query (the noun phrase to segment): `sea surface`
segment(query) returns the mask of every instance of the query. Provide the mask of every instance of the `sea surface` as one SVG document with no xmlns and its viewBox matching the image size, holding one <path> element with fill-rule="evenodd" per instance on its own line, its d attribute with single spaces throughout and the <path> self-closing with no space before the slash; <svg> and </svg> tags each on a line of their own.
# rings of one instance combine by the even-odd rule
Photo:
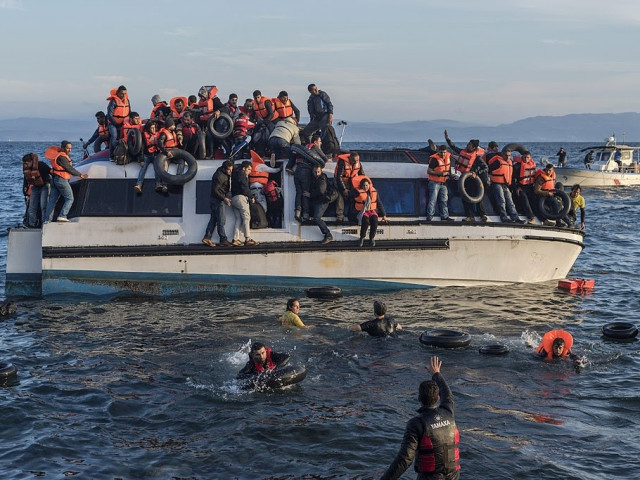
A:
<svg viewBox="0 0 640 480">
<path fill-rule="evenodd" d="M 0 320 L 0 363 L 12 362 L 18 369 L 17 381 L 0 388 L 0 479 L 326 479 L 376 479 L 384 472 L 399 448 L 405 425 L 418 408 L 417 389 L 431 355 L 438 355 L 443 361 L 442 371 L 455 395 L 456 421 L 461 433 L 461 479 L 636 479 L 640 474 L 640 341 L 622 342 L 603 339 L 600 327 L 615 320 L 640 324 L 639 257 L 640 188 L 584 189 L 587 208 L 585 247 L 570 276 L 596 280 L 595 290 L 586 296 L 558 291 L 556 283 L 475 288 L 443 288 L 348 296 L 332 301 L 310 300 L 297 290 L 288 295 L 224 297 L 216 295 L 158 298 L 138 297 L 17 299 L 18 313 Z M 255 340 L 292 355 L 292 363 L 305 364 L 308 376 L 301 384 L 276 392 L 246 392 L 233 379 L 247 359 L 248 346 Z M 0 143 L 2 198 L 0 202 L 0 295 L 3 299 L 8 227 L 21 224 L 23 213 L 21 156 L 33 150 L 42 157 L 47 143 Z M 547 329 L 565 328 L 575 336 L 575 350 L 585 364 L 578 369 L 569 361 L 542 362 L 533 356 L 533 348 Z M 349 332 L 348 326 L 371 318 L 373 299 L 382 299 L 404 328 L 396 337 L 380 339 Z M 417 339 L 428 328 L 450 328 L 470 332 L 473 341 L 468 348 L 451 350 L 424 346 Z M 284 312 L 287 296 L 301 296 L 301 317 L 312 329 L 294 332 L 277 326 L 276 317 Z M 561 145 L 569 152 L 569 165 L 581 165 L 585 144 L 528 143 L 535 159 L 554 156 Z M 479 355 L 479 346 L 503 343 L 511 349 L 507 356 Z M 422 147 L 399 144 L 348 144 L 352 148 Z M 411 466 L 402 479 L 416 478 Z M 75 144 L 74 159 L 79 160 L 80 144 Z"/>
</svg>

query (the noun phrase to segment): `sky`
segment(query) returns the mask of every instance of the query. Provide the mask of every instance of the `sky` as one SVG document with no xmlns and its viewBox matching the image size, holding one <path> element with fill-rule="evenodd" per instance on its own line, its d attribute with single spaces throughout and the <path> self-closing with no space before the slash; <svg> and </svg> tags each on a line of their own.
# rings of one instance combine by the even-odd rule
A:
<svg viewBox="0 0 640 480">
<path fill-rule="evenodd" d="M 308 83 L 315 83 L 333 99 L 335 120 L 386 122 L 445 119 L 494 126 L 533 116 L 559 116 L 576 113 L 617 113 L 638 111 L 640 92 L 640 1 L 634 0 L 326 0 L 319 2 L 284 0 L 267 1 L 191 0 L 0 0 L 0 119 L 27 117 L 77 119 L 105 109 L 110 89 L 125 84 L 133 109 L 146 118 L 151 110 L 151 96 L 159 93 L 164 100 L 196 93 L 201 85 L 216 85 L 223 103 L 233 91 L 243 100 L 256 89 L 273 98 L 284 89 L 305 116 Z"/>
</svg>

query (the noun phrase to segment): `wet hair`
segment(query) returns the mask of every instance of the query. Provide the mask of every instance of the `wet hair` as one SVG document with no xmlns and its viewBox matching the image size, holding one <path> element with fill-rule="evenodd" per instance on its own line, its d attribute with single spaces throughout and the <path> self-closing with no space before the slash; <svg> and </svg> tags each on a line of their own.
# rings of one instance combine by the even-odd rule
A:
<svg viewBox="0 0 640 480">
<path fill-rule="evenodd" d="M 433 408 L 436 406 L 439 399 L 439 388 L 436 382 L 432 380 L 428 380 L 421 382 L 419 388 L 419 400 L 423 406 Z"/>
<path fill-rule="evenodd" d="M 61 143 L 61 148 L 63 148 L 63 149 L 68 145 L 72 145 L 71 142 L 67 141 L 68 140 L 63 140 Z"/>
<path fill-rule="evenodd" d="M 381 316 L 386 314 L 386 305 L 384 302 L 376 300 L 373 305 L 374 305 L 374 312 L 376 316 Z"/>
<path fill-rule="evenodd" d="M 260 96 L 262 95 L 260 90 L 254 90 L 253 94 L 251 95 L 254 97 L 260 95 Z"/>
<path fill-rule="evenodd" d="M 265 348 L 265 345 L 259 342 L 254 342 L 251 347 L 251 352 L 256 352 L 262 349 L 263 348 Z"/>
<path fill-rule="evenodd" d="M 573 192 L 577 190 L 577 189 L 581 189 L 581 185 L 579 184 L 575 184 L 571 187 L 571 191 Z"/>
<path fill-rule="evenodd" d="M 98 118 L 102 117 L 106 117 L 105 113 L 102 111 L 98 111 L 97 113 L 96 111 L 95 117 Z"/>
<path fill-rule="evenodd" d="M 565 341 L 561 338 L 555 338 L 552 344 L 553 349 L 554 348 L 563 347 L 565 346 Z"/>
<path fill-rule="evenodd" d="M 308 85 L 308 91 L 311 92 L 313 88 L 314 87 L 317 85 L 312 83 Z"/>
<path fill-rule="evenodd" d="M 292 311 L 293 306 L 295 302 L 299 302 L 299 299 L 295 298 L 290 298 L 287 302 L 287 308 L 286 306 L 287 311 Z"/>
</svg>

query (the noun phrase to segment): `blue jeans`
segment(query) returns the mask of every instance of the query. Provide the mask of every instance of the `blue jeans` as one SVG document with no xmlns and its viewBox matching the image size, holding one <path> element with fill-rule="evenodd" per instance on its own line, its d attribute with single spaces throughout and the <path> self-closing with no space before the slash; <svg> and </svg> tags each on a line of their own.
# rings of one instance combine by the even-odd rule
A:
<svg viewBox="0 0 640 480">
<path fill-rule="evenodd" d="M 142 185 L 143 183 L 146 172 L 150 164 L 153 164 L 154 159 L 156 155 L 144 154 L 144 166 L 142 166 L 139 172 L 137 181 L 137 185 Z M 156 171 L 155 176 L 155 180 L 156 184 L 160 183 L 160 179 Z M 154 171 L 155 173 L 155 166 Z"/>
<path fill-rule="evenodd" d="M 502 221 L 506 221 L 510 220 L 518 221 L 519 219 L 512 197 L 511 192 L 506 184 L 492 183 L 491 187 L 494 198 L 498 207 L 500 217 Z"/>
<path fill-rule="evenodd" d="M 210 203 L 211 216 L 205 232 L 204 238 L 211 239 L 214 230 L 217 225 L 217 231 L 221 241 L 227 240 L 225 229 L 226 218 L 225 209 L 226 204 L 222 201 L 216 198 L 211 198 Z"/>
<path fill-rule="evenodd" d="M 117 144 L 120 137 L 119 134 L 120 127 L 114 125 L 110 123 L 108 123 L 108 128 L 110 136 L 109 141 L 109 148 L 110 154 L 112 154 Z"/>
<path fill-rule="evenodd" d="M 294 184 L 296 189 L 295 200 L 295 210 L 301 211 L 304 214 L 310 214 L 309 205 L 309 196 L 305 196 L 304 192 L 310 193 L 310 189 L 313 175 L 311 166 L 305 163 L 298 163 L 294 175 Z"/>
<path fill-rule="evenodd" d="M 319 201 L 314 204 L 314 212 L 313 219 L 320 229 L 321 233 L 325 236 L 331 236 L 330 231 L 325 223 L 322 219 L 322 217 L 330 204 Z"/>
<path fill-rule="evenodd" d="M 436 201 L 441 219 L 448 219 L 449 215 L 447 203 L 448 201 L 448 191 L 445 183 L 430 181 L 428 183 L 428 194 L 429 192 L 426 216 L 427 220 L 431 220 L 435 213 Z"/>
<path fill-rule="evenodd" d="M 36 228 L 47 219 L 45 215 L 47 207 L 48 200 L 50 193 L 50 184 L 46 184 L 42 186 L 32 186 L 29 202 L 28 211 L 28 227 Z"/>
<path fill-rule="evenodd" d="M 68 180 L 65 179 L 55 174 L 51 174 L 51 188 L 45 216 L 45 221 L 49 222 L 52 221 L 53 214 L 58 200 L 61 195 L 64 199 L 64 203 L 59 213 L 58 218 L 67 218 L 68 213 L 72 206 L 74 199 L 73 192 Z"/>
</svg>

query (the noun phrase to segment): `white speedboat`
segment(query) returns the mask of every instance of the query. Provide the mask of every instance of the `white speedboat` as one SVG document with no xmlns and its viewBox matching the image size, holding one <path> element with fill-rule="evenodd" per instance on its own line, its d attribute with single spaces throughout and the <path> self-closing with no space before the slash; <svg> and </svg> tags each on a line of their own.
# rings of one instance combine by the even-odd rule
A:
<svg viewBox="0 0 640 480">
<path fill-rule="evenodd" d="M 638 153 L 640 147 L 617 144 L 615 135 L 605 139 L 605 145 L 598 145 L 585 148 L 581 152 L 594 151 L 594 160 L 589 167 L 574 168 L 570 167 L 559 167 L 555 168 L 557 181 L 561 182 L 567 187 L 578 183 L 583 187 L 608 187 L 640 185 L 640 175 Z M 616 162 L 616 151 L 619 157 Z"/>
<path fill-rule="evenodd" d="M 90 176 L 87 180 L 71 179 L 76 198 L 67 223 L 47 223 L 43 229 L 11 229 L 7 265 L 7 295 L 32 294 L 110 294 L 128 292 L 161 295 L 198 291 L 240 292 L 262 290 L 296 291 L 307 287 L 327 284 L 341 287 L 345 292 L 371 289 L 426 288 L 436 286 L 540 282 L 565 278 L 583 248 L 583 232 L 539 225 L 501 223 L 496 215 L 487 222 L 425 222 L 427 167 L 423 152 L 361 151 L 361 159 L 387 210 L 389 223 L 379 225 L 375 245 L 359 247 L 359 226 L 338 224 L 328 211 L 326 220 L 335 241 L 323 245 L 319 228 L 311 222 L 300 223 L 294 219 L 294 178 L 282 170 L 269 176 L 282 186 L 284 201 L 282 225 L 251 231 L 259 246 L 209 247 L 200 243 L 209 219 L 210 179 L 222 160 L 198 160 L 196 176 L 184 185 L 171 185 L 167 194 L 154 192 L 153 170 L 149 168 L 141 196 L 133 190 L 139 170 L 138 164 L 117 165 L 103 158 L 89 158 L 77 168 Z M 462 204 L 456 197 L 451 202 L 451 213 L 462 219 Z M 233 237 L 234 215 L 228 210 L 226 228 L 229 239 Z M 332 178 L 335 164 L 328 163 L 324 171 Z"/>
</svg>

